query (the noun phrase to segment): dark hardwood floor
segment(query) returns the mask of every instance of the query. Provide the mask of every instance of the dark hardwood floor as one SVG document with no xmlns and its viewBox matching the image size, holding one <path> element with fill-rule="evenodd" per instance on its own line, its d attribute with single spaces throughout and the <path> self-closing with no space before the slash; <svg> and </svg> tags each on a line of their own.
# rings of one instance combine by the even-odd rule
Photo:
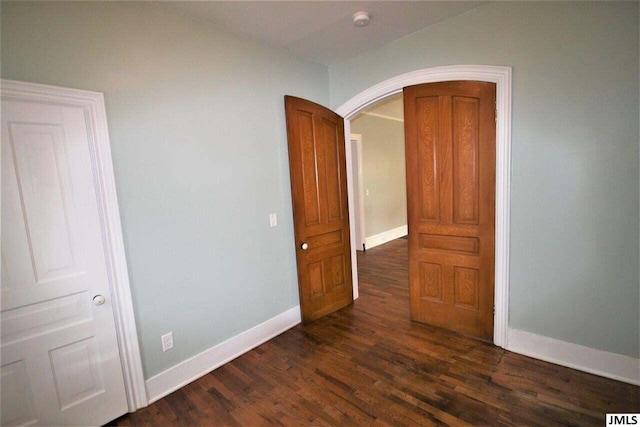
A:
<svg viewBox="0 0 640 427">
<path fill-rule="evenodd" d="M 606 412 L 640 412 L 640 389 L 634 386 L 551 364 L 508 352 L 495 346 L 440 329 L 413 323 L 409 320 L 407 265 L 407 240 L 400 239 L 358 254 L 360 281 L 360 297 L 353 305 L 306 326 L 299 325 L 146 408 L 115 420 L 111 425 L 185 425 L 244 426 L 277 425 L 303 426 L 384 425 L 531 425 L 550 426 L 554 425 L 601 426 Z"/>
</svg>

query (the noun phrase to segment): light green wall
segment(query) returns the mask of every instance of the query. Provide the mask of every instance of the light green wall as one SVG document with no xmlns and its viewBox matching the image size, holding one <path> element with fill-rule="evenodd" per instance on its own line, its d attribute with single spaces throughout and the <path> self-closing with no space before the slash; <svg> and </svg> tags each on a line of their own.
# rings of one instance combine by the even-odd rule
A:
<svg viewBox="0 0 640 427">
<path fill-rule="evenodd" d="M 638 2 L 497 2 L 473 10 L 354 58 L 329 67 L 332 106 L 337 107 L 366 88 L 402 73 L 435 66 L 462 64 L 513 66 L 513 110 L 511 204 L 510 327 L 594 348 L 637 357 L 639 353 L 639 156 L 639 83 Z"/>
<path fill-rule="evenodd" d="M 405 72 L 433 66 L 456 64 L 489 64 L 514 67 L 513 94 L 510 327 L 609 351 L 638 357 L 639 293 L 639 164 L 638 3 L 501 2 L 489 4 L 327 69 L 233 36 L 146 2 L 35 2 L 0 2 L 2 77 L 104 92 L 133 294 L 146 378 L 298 304 L 283 102 L 285 92 L 327 105 L 330 92 L 334 108 L 374 84 Z M 173 329 L 177 348 L 162 354 L 159 336 Z M 279 213 L 279 227 L 268 228 L 268 213 Z"/>
<path fill-rule="evenodd" d="M 369 237 L 399 227 L 407 225 L 406 184 L 404 142 L 404 128 L 402 122 L 387 119 L 368 115 L 361 115 L 351 121 L 351 133 L 362 134 L 362 161 L 365 220 L 365 236 Z M 369 189 L 369 196 L 365 194 Z"/>
<path fill-rule="evenodd" d="M 10 3 L 2 1 L 2 77 L 104 92 L 128 263 L 146 378 L 297 305 L 298 300 L 283 99 L 286 93 L 327 105 L 329 92 L 327 68 L 233 36 L 146 2 Z M 164 354 L 161 350 L 160 335 L 173 330 L 176 348 Z M 268 214 L 278 212 L 279 226 L 270 229 Z"/>
</svg>

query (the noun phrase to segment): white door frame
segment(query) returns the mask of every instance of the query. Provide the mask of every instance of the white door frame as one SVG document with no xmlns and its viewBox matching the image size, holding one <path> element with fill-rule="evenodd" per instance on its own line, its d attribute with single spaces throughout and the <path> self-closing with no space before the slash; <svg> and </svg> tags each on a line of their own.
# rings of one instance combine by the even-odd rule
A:
<svg viewBox="0 0 640 427">
<path fill-rule="evenodd" d="M 89 138 L 89 148 L 94 176 L 94 186 L 96 191 L 111 297 L 129 410 L 131 412 L 148 405 L 131 294 L 116 191 L 106 116 L 104 97 L 102 93 L 10 80 L 0 79 L 0 98 L 53 104 L 83 109 L 90 127 L 87 131 Z"/>
<path fill-rule="evenodd" d="M 359 209 L 356 211 L 354 203 L 354 219 L 356 220 L 353 227 L 357 227 L 360 234 L 360 240 L 356 239 L 355 243 L 357 250 L 361 250 L 366 241 L 365 226 L 364 199 L 364 193 L 362 169 L 362 134 L 352 134 L 350 136 L 351 144 L 355 143 L 358 154 L 357 159 L 358 161 L 357 165 L 350 164 L 350 168 L 352 169 L 351 176 L 355 173 L 357 176 L 358 188 L 354 188 L 354 197 L 358 198 Z M 352 154 L 351 157 L 353 159 Z"/>
<path fill-rule="evenodd" d="M 459 80 L 479 81 L 496 83 L 496 207 L 495 250 L 495 288 L 494 345 L 507 348 L 507 340 L 509 301 L 510 182 L 511 172 L 510 152 L 511 144 L 511 111 L 512 67 L 473 65 L 455 65 L 422 69 L 391 78 L 373 86 L 358 94 L 336 109 L 336 112 L 345 118 L 345 140 L 350 142 L 350 120 L 367 107 L 389 96 L 402 92 L 404 87 L 418 84 Z M 347 168 L 348 196 L 350 219 L 353 290 L 354 298 L 358 297 L 357 259 L 355 249 L 355 233 L 353 218 L 354 207 L 352 170 Z M 351 143 L 346 145 L 346 160 L 349 165 L 351 161 Z"/>
</svg>

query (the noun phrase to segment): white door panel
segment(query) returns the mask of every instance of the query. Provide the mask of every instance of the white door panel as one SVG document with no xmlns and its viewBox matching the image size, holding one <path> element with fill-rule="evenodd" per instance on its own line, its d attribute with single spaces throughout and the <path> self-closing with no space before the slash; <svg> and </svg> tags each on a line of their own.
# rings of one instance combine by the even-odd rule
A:
<svg viewBox="0 0 640 427">
<path fill-rule="evenodd" d="M 1 289 L 2 425 L 83 425 L 102 424 L 125 413 L 127 404 L 109 288 L 101 221 L 96 195 L 96 183 L 89 142 L 91 121 L 85 108 L 2 99 L 2 284 Z M 105 295 L 107 302 L 98 307 L 91 300 L 98 294 Z"/>
</svg>

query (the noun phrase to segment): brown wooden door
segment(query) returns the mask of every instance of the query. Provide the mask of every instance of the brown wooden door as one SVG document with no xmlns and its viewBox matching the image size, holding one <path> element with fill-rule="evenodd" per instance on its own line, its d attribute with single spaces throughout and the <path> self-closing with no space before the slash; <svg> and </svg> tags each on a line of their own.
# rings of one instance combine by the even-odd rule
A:
<svg viewBox="0 0 640 427">
<path fill-rule="evenodd" d="M 294 223 L 299 291 L 303 322 L 310 322 L 352 303 L 353 297 L 350 250 L 347 191 L 344 128 L 343 118 L 324 107 L 303 99 L 286 96 L 285 101 Z"/>
<path fill-rule="evenodd" d="M 443 327 L 488 340 L 493 338 L 495 194 L 495 83 L 459 81 L 412 86 L 404 89 L 407 190 L 408 203 L 410 299 L 412 320 Z"/>
</svg>

